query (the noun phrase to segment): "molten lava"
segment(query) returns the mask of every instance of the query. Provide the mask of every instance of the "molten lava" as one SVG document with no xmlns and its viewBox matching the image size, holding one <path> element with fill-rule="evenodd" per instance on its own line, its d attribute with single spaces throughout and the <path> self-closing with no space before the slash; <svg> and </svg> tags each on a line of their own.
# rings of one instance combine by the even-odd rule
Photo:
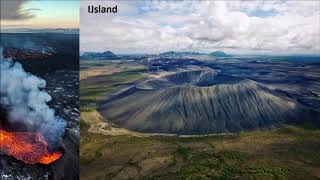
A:
<svg viewBox="0 0 320 180">
<path fill-rule="evenodd" d="M 56 152 L 50 153 L 48 150 L 48 145 L 45 139 L 41 134 L 33 132 L 8 132 L 0 129 L 0 150 L 6 154 L 14 157 L 17 159 L 29 164 L 35 164 L 39 163 L 44 164 L 49 164 L 60 158 L 63 154 L 60 152 Z"/>
<path fill-rule="evenodd" d="M 44 59 L 48 57 L 52 56 L 56 53 L 54 49 L 50 47 L 46 47 L 48 48 L 36 49 L 32 49 L 14 48 L 5 48 L 3 52 L 4 59 L 5 58 L 11 58 L 17 60 L 17 59 L 21 60 L 32 59 Z"/>
</svg>

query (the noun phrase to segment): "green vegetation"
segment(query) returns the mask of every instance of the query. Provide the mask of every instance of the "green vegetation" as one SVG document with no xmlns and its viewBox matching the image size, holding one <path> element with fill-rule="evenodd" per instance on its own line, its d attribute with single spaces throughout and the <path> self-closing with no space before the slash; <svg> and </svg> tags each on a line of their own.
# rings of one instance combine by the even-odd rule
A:
<svg viewBox="0 0 320 180">
<path fill-rule="evenodd" d="M 185 148 L 179 145 L 177 149 L 177 153 L 181 156 L 182 156 L 184 160 L 187 160 L 189 156 L 190 152 L 190 149 L 189 148 Z"/>
<path fill-rule="evenodd" d="M 88 124 L 81 118 L 79 122 L 80 130 L 81 131 L 87 131 L 90 126 L 89 124 Z"/>
<path fill-rule="evenodd" d="M 130 85 L 130 83 L 131 83 L 140 79 L 143 77 L 141 72 L 145 69 L 141 69 L 118 72 L 117 72 L 110 74 L 93 76 L 81 81 L 80 88 L 80 97 L 81 97 L 80 101 L 81 111 L 89 111 L 93 108 L 95 108 L 97 103 L 102 99 L 111 94 L 116 92 L 121 89 Z M 104 63 L 100 64 L 98 63 L 95 63 L 91 64 L 86 66 L 100 65 L 102 66 L 106 64 Z"/>
<path fill-rule="evenodd" d="M 248 179 L 315 179 L 319 176 L 320 162 L 320 154 L 317 152 L 320 147 L 320 129 L 307 129 L 303 127 L 287 127 L 278 129 L 250 132 L 246 132 L 231 136 L 217 136 L 185 138 L 157 136 L 151 137 L 115 136 L 106 136 L 99 134 L 92 134 L 84 131 L 84 139 L 81 139 L 81 168 L 86 169 L 94 169 L 97 171 L 101 170 L 102 175 L 99 173 L 97 177 L 87 171 L 83 174 L 84 179 L 102 178 L 100 176 L 111 178 L 116 178 L 123 170 L 137 171 L 137 173 L 130 178 L 153 179 L 231 179 L 233 178 Z M 168 159 L 167 162 L 154 160 L 161 157 Z"/>
<path fill-rule="evenodd" d="M 163 175 L 159 175 L 158 178 L 164 179 L 167 177 L 175 177 L 178 179 L 230 179 L 234 178 L 238 176 L 245 177 L 257 177 L 261 176 L 269 178 L 281 179 L 285 179 L 286 175 L 288 169 L 279 167 L 257 166 L 251 167 L 245 164 L 248 159 L 249 155 L 247 154 L 235 151 L 221 151 L 216 153 L 212 152 L 194 152 L 190 151 L 188 154 L 188 159 L 185 160 L 180 170 L 176 173 L 164 173 Z M 182 155 L 185 156 L 185 154 Z"/>
<path fill-rule="evenodd" d="M 81 69 L 87 69 L 91 68 L 100 67 L 106 66 L 114 64 L 115 63 L 110 61 L 106 61 L 90 60 L 82 60 L 81 63 Z"/>
</svg>

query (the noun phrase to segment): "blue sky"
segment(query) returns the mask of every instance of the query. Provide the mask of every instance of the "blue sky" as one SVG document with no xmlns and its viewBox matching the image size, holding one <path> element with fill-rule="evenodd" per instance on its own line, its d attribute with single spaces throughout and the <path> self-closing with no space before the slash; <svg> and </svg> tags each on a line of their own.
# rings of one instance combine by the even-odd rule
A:
<svg viewBox="0 0 320 180">
<path fill-rule="evenodd" d="M 249 17 L 250 16 L 263 17 L 275 16 L 279 13 L 275 12 L 277 11 L 271 10 L 266 11 L 262 10 L 255 10 L 257 11 L 248 12 Z"/>
</svg>

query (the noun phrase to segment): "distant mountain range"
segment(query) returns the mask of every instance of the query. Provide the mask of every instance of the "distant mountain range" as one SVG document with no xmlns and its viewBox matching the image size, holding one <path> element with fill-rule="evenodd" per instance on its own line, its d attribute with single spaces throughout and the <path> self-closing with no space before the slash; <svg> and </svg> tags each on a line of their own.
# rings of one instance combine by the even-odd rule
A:
<svg viewBox="0 0 320 180">
<path fill-rule="evenodd" d="M 171 51 L 167 51 L 169 52 L 160 53 L 159 56 L 164 57 L 178 57 L 185 56 L 200 55 L 205 55 L 207 54 L 196 52 L 183 52 Z"/>
<path fill-rule="evenodd" d="M 1 33 L 55 33 L 72 34 L 79 34 L 79 29 L 75 28 L 64 28 L 48 29 L 36 29 L 24 28 L 20 28 L 18 29 L 5 29 L 1 30 Z"/>
<path fill-rule="evenodd" d="M 193 56 L 208 55 L 214 57 L 229 57 L 231 56 L 221 51 L 217 51 L 207 54 L 207 53 L 191 52 L 186 51 L 186 52 L 170 51 L 162 53 L 159 54 L 160 57 L 180 57 L 189 56 Z"/>
<path fill-rule="evenodd" d="M 116 60 L 121 58 L 119 57 L 112 52 L 110 51 L 106 51 L 104 52 L 87 52 L 83 53 L 80 57 L 81 60 Z"/>
<path fill-rule="evenodd" d="M 221 51 L 216 51 L 211 53 L 208 55 L 215 57 L 229 57 L 232 55 L 229 55 Z"/>
<path fill-rule="evenodd" d="M 191 52 L 187 51 L 183 52 L 175 51 L 169 51 L 167 52 L 166 52 L 158 54 L 159 57 L 164 58 L 177 58 L 189 56 L 202 56 L 221 57 L 229 57 L 232 55 L 229 55 L 221 51 L 217 51 L 210 53 Z M 128 58 L 132 57 L 133 58 L 137 58 L 136 56 L 132 55 L 117 55 L 110 51 L 107 51 L 103 52 L 85 52 L 80 55 L 80 59 L 83 60 L 116 60 L 120 59 L 124 57 Z M 145 57 L 145 56 L 140 55 L 140 56 Z"/>
</svg>

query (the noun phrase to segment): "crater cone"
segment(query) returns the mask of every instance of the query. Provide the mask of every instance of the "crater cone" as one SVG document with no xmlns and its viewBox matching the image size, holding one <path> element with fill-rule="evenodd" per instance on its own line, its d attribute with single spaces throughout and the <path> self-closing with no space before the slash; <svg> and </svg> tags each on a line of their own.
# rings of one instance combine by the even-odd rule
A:
<svg viewBox="0 0 320 180">
<path fill-rule="evenodd" d="M 308 109 L 298 104 L 293 100 L 281 95 L 267 86 L 247 79 L 243 79 L 231 76 L 220 74 L 215 71 L 206 69 L 204 70 L 195 70 L 179 72 L 160 78 L 145 81 L 134 86 L 113 96 L 100 106 L 99 111 L 106 119 L 121 127 L 136 131 L 154 133 L 193 134 L 226 133 L 233 132 L 278 126 L 287 123 L 298 123 L 302 121 L 319 121 L 319 113 Z"/>
</svg>

